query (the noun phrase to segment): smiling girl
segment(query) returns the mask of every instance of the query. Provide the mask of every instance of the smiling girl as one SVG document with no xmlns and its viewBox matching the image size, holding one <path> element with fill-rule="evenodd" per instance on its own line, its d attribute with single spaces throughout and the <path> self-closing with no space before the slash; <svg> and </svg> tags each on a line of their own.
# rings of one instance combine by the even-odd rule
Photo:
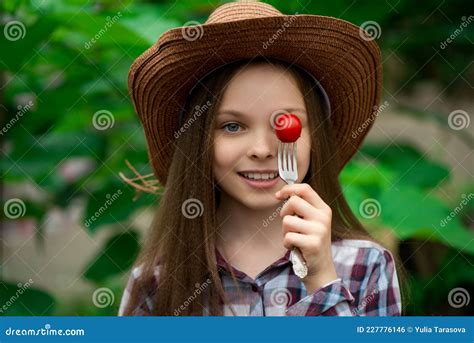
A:
<svg viewBox="0 0 474 343">
<path fill-rule="evenodd" d="M 402 307 L 394 256 L 368 234 L 349 208 L 338 180 L 339 173 L 358 149 L 373 122 L 366 124 L 380 98 L 381 80 L 380 54 L 377 45 L 360 34 L 358 27 L 339 19 L 309 15 L 284 16 L 269 4 L 245 1 L 226 4 L 216 9 L 202 27 L 200 37 L 191 39 L 185 27 L 168 31 L 131 66 L 129 87 L 136 110 L 144 127 L 154 174 L 165 190 L 144 247 L 132 271 L 120 305 L 119 315 L 239 315 L 243 316 L 400 315 Z M 297 143 L 298 179 L 294 185 L 287 185 L 278 175 L 277 161 L 278 141 L 271 121 L 277 112 L 292 113 L 301 120 L 302 131 Z M 295 275 L 289 258 L 292 247 L 300 248 L 308 268 L 308 274 L 302 279 Z M 363 125 L 364 129 L 355 138 L 350 135 Z"/>
</svg>

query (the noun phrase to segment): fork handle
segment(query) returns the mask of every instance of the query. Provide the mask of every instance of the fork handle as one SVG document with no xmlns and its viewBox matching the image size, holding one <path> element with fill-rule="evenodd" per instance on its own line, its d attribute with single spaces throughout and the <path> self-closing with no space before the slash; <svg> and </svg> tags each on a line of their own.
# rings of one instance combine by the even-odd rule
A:
<svg viewBox="0 0 474 343">
<path fill-rule="evenodd" d="M 308 270 L 306 262 L 299 248 L 295 247 L 293 247 L 291 252 L 290 255 L 290 260 L 291 260 L 294 273 L 301 279 L 305 278 L 307 276 Z"/>
<path fill-rule="evenodd" d="M 296 275 L 301 279 L 305 278 L 307 275 L 308 271 L 307 264 L 302 254 L 301 250 L 297 247 L 293 247 L 291 252 L 290 255 L 290 260 L 292 263 L 293 270 L 295 274 Z M 289 180 L 288 183 L 289 185 L 294 184 L 293 180 Z"/>
</svg>

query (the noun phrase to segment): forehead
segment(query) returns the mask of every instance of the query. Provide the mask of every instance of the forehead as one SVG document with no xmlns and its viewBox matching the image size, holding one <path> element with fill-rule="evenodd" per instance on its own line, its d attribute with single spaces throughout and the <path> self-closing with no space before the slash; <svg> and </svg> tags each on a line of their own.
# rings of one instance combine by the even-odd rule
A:
<svg viewBox="0 0 474 343">
<path fill-rule="evenodd" d="M 258 65 L 241 68 L 228 82 L 223 95 L 222 104 L 237 102 L 244 104 L 254 103 L 260 100 L 267 102 L 271 100 L 282 104 L 302 101 L 303 97 L 292 74 L 287 70 L 269 65 Z"/>
<path fill-rule="evenodd" d="M 242 68 L 227 84 L 221 101 L 220 110 L 230 110 L 235 112 L 246 113 L 255 111 L 258 112 L 266 112 L 278 109 L 305 109 L 304 97 L 291 73 L 286 70 L 265 64 Z"/>
<path fill-rule="evenodd" d="M 305 117 L 306 113 L 305 109 L 299 107 L 287 106 L 286 107 L 274 108 L 276 109 L 272 110 L 268 113 L 262 113 L 265 114 L 272 114 L 280 112 L 283 113 L 291 113 L 298 114 L 300 118 L 301 117 Z M 245 118 L 250 116 L 250 112 L 242 112 L 238 110 L 228 108 L 220 110 L 217 114 L 217 116 L 232 116 L 241 118 Z"/>
</svg>

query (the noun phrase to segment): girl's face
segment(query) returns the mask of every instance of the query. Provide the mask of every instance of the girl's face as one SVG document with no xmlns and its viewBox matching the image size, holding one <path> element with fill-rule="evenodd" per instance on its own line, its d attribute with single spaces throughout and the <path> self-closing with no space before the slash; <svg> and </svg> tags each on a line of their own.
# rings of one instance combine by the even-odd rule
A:
<svg viewBox="0 0 474 343">
<path fill-rule="evenodd" d="M 216 181 L 226 195 L 250 208 L 260 208 L 273 207 L 280 202 L 273 194 L 287 183 L 277 176 L 277 182 L 269 188 L 261 188 L 250 185 L 239 173 L 244 171 L 257 170 L 265 170 L 278 171 L 277 159 L 278 141 L 272 123 L 275 117 L 275 112 L 284 113 L 292 113 L 298 116 L 302 125 L 301 137 L 297 140 L 298 183 L 302 181 L 308 170 L 310 162 L 311 141 L 306 110 L 303 97 L 290 73 L 270 65 L 252 65 L 244 68 L 231 80 L 223 96 L 221 105 L 216 114 L 216 125 L 214 129 L 214 155 L 213 168 Z"/>
</svg>

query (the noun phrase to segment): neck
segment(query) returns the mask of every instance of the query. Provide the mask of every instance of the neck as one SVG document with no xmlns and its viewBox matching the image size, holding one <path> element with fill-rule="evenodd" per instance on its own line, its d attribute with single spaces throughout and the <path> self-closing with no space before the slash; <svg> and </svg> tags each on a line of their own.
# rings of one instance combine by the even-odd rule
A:
<svg viewBox="0 0 474 343">
<path fill-rule="evenodd" d="M 222 193 L 221 203 L 217 211 L 217 221 L 219 226 L 218 243 L 218 247 L 229 246 L 239 247 L 243 245 L 251 247 L 255 247 L 276 250 L 283 250 L 283 240 L 282 221 L 279 215 L 283 202 L 275 206 L 266 208 L 250 208 L 239 202 L 238 202 Z"/>
</svg>

